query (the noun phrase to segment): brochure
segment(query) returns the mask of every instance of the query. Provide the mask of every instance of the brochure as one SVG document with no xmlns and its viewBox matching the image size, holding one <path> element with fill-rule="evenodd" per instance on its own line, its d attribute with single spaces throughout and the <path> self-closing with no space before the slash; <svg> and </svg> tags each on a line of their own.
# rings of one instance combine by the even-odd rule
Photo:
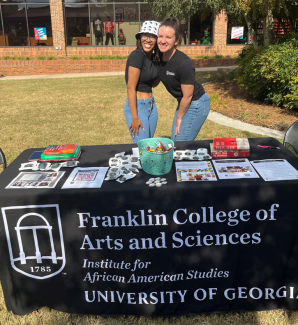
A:
<svg viewBox="0 0 298 325">
<path fill-rule="evenodd" d="M 176 162 L 175 164 L 176 168 L 177 182 L 190 181 L 216 181 L 217 179 L 214 170 L 210 161 L 193 161 L 189 162 Z"/>
<path fill-rule="evenodd" d="M 248 160 L 249 159 L 243 158 L 244 159 L 239 158 L 241 159 L 217 159 L 213 160 L 213 163 L 219 179 L 226 179 L 247 178 L 259 178 L 258 174 L 257 174 Z"/>
<path fill-rule="evenodd" d="M 297 180 L 298 178 L 298 172 L 287 160 L 281 159 L 268 159 L 264 160 L 257 160 L 251 161 L 252 164 L 257 171 L 265 181 L 291 180 Z"/>
<path fill-rule="evenodd" d="M 64 184 L 63 183 L 62 189 L 71 188 L 100 188 L 104 179 L 105 176 L 108 169 L 108 167 L 76 167 L 72 172 Z"/>
<path fill-rule="evenodd" d="M 17 188 L 54 188 L 60 179 L 64 174 L 66 172 L 57 172 L 53 171 L 49 172 L 21 172 L 6 188 L 6 189 Z"/>
</svg>

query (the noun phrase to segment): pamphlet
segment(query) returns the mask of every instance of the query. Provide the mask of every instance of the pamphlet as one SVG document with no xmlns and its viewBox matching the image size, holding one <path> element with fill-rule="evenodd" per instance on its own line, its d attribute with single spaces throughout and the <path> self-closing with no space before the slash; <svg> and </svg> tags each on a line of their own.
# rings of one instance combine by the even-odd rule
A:
<svg viewBox="0 0 298 325">
<path fill-rule="evenodd" d="M 291 180 L 297 180 L 298 178 L 298 172 L 287 160 L 281 159 L 268 159 L 264 160 L 257 160 L 251 161 L 252 164 L 257 171 L 265 181 Z"/>
<path fill-rule="evenodd" d="M 53 171 L 49 172 L 21 172 L 6 188 L 6 189 L 17 188 L 54 188 L 60 179 L 64 174 L 66 172 L 57 172 Z"/>
<path fill-rule="evenodd" d="M 210 161 L 193 161 L 189 162 L 176 162 L 175 164 L 176 168 L 177 182 L 190 181 L 216 181 L 217 179 L 211 163 Z"/>
<path fill-rule="evenodd" d="M 218 159 L 213 160 L 213 163 L 216 171 L 218 175 L 219 179 L 226 179 L 247 178 L 259 178 L 258 174 L 257 174 L 248 160 L 249 159 L 243 158 L 244 159 L 239 158 L 241 159 L 224 159 L 216 160 Z"/>
<path fill-rule="evenodd" d="M 105 176 L 108 169 L 108 167 L 76 167 L 72 172 L 64 184 L 63 183 L 62 189 L 71 188 L 100 188 L 104 179 Z"/>
</svg>

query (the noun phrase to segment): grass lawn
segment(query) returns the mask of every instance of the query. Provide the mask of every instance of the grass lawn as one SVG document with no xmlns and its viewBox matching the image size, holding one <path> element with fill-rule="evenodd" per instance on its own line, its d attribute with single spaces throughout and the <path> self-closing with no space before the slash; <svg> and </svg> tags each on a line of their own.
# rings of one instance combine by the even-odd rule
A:
<svg viewBox="0 0 298 325">
<path fill-rule="evenodd" d="M 49 144 L 74 142 L 84 145 L 130 143 L 131 139 L 124 118 L 123 109 L 126 96 L 125 80 L 123 76 L 64 79 L 21 80 L 1 81 L 0 115 L 1 135 L 0 146 L 3 150 L 9 163 L 15 159 L 24 149 L 36 147 L 44 147 Z M 159 118 L 155 137 L 170 136 L 173 116 L 177 105 L 176 100 L 169 95 L 162 84 L 154 90 L 155 99 L 158 108 Z M 259 137 L 259 135 L 218 125 L 210 121 L 207 121 L 196 139 L 211 139 L 215 137 L 235 136 L 240 137 Z M 215 79 L 225 78 L 226 74 L 222 72 L 201 72 L 197 74 L 197 79 L 202 83 Z"/>
<path fill-rule="evenodd" d="M 119 143 L 132 143 L 124 118 L 123 109 L 126 96 L 126 89 L 123 75 L 122 76 L 104 77 L 65 79 L 25 80 L 7 81 L 1 81 L 0 115 L 1 135 L 0 144 L 10 164 L 24 149 L 36 147 L 45 147 L 50 144 L 67 143 L 78 143 L 82 145 L 114 144 Z M 244 324 L 267 325 L 276 324 L 283 325 L 298 324 L 298 313 L 291 313 L 279 310 L 266 312 L 245 312 L 166 318 L 156 318 L 131 316 L 123 317 L 110 317 L 73 315 L 55 311 L 45 307 L 37 313 L 19 317 L 7 312 L 2 291 L 0 286 L 0 325 L 16 324 L 29 325 L 47 324 L 64 325 L 113 325 L 119 324 L 128 325 L 136 324 L 143 325 L 147 324 L 208 325 L 235 325 Z M 161 84 L 154 92 L 159 115 L 155 137 L 170 137 L 172 120 L 176 106 L 176 102 L 167 92 Z M 212 139 L 216 137 L 262 137 L 259 135 L 222 126 L 207 120 L 196 139 Z M 225 77 L 223 73 L 204 72 L 196 75 L 201 83 Z"/>
</svg>

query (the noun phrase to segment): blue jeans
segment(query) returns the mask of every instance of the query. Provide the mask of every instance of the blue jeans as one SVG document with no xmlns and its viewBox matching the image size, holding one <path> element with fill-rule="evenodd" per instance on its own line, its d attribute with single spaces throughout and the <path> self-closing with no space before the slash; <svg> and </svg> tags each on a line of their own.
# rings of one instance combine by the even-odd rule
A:
<svg viewBox="0 0 298 325">
<path fill-rule="evenodd" d="M 139 127 L 139 134 L 137 138 L 136 133 L 134 139 L 132 133 L 131 136 L 134 144 L 141 140 L 153 137 L 156 129 L 157 121 L 158 117 L 157 110 L 154 99 L 154 95 L 149 99 L 137 99 L 137 110 L 138 116 L 143 125 L 144 131 Z M 130 126 L 132 121 L 132 117 L 129 105 L 128 99 L 127 97 L 124 109 L 124 114 L 128 129 Z"/>
<path fill-rule="evenodd" d="M 179 102 L 176 110 L 172 126 L 172 131 L 171 138 L 174 142 L 177 141 L 193 141 L 198 134 L 210 111 L 210 101 L 208 96 L 206 93 L 196 101 L 192 101 L 188 109 L 184 115 L 180 127 L 180 132 L 175 136 L 176 119 L 179 108 L 180 103 Z"/>
</svg>

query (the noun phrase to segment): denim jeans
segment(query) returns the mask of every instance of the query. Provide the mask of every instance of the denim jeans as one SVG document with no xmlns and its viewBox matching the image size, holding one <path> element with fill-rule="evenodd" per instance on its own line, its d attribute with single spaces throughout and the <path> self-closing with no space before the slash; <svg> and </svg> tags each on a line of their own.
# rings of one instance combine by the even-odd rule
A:
<svg viewBox="0 0 298 325">
<path fill-rule="evenodd" d="M 206 93 L 196 101 L 192 101 L 188 109 L 184 115 L 180 127 L 180 131 L 175 137 L 176 119 L 179 108 L 180 103 L 179 102 L 176 110 L 172 126 L 172 131 L 171 138 L 174 142 L 177 141 L 193 141 L 198 134 L 210 111 L 210 101 L 208 96 Z"/>
<path fill-rule="evenodd" d="M 132 134 L 131 136 L 134 144 L 140 140 L 153 137 L 156 129 L 157 121 L 158 117 L 157 110 L 154 99 L 154 95 L 149 99 L 137 99 L 137 110 L 138 116 L 141 121 L 143 125 L 144 131 L 139 127 L 139 134 L 137 138 L 136 133 L 134 139 Z M 132 117 L 129 105 L 128 99 L 127 97 L 124 109 L 124 114 L 128 129 L 130 126 L 132 121 Z"/>
</svg>

